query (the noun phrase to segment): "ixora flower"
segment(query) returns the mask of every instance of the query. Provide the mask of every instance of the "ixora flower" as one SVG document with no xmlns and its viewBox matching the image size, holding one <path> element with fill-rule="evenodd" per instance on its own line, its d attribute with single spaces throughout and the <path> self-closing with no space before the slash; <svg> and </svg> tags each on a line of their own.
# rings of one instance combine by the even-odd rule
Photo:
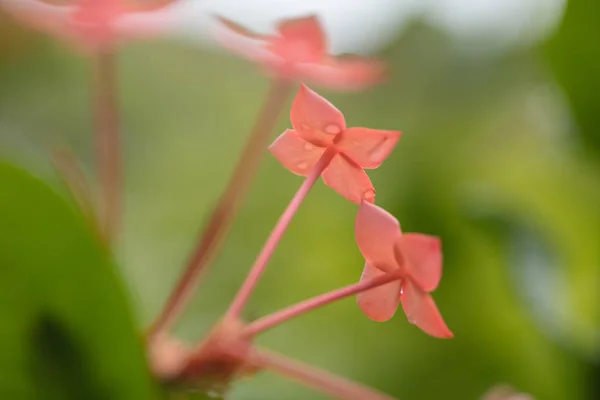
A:
<svg viewBox="0 0 600 400">
<path fill-rule="evenodd" d="M 421 234 L 402 234 L 398 220 L 389 213 L 376 205 L 363 201 L 358 212 L 355 225 L 355 232 L 357 243 L 366 261 L 361 280 L 370 280 L 393 271 L 398 271 L 402 278 L 377 288 L 361 293 L 357 297 L 359 306 L 368 317 L 379 322 L 388 320 L 393 316 L 401 303 L 408 320 L 430 335 L 441 338 L 449 338 L 453 337 L 429 293 L 436 289 L 440 281 L 442 272 L 442 262 L 441 245 L 438 238 Z"/>
<path fill-rule="evenodd" d="M 302 85 L 292 105 L 291 114 L 291 122 L 294 129 L 287 130 L 269 147 L 272 154 L 288 169 L 297 175 L 306 176 L 328 150 L 333 155 L 330 162 L 323 171 L 322 176 L 324 182 L 344 197 L 357 204 L 364 200 L 374 203 L 375 191 L 369 178 L 364 169 L 371 169 L 379 167 L 392 151 L 401 136 L 401 132 L 397 131 L 380 130 L 357 127 L 348 128 L 342 113 L 328 101 L 304 85 Z"/>
<path fill-rule="evenodd" d="M 76 0 L 64 5 L 49 4 L 39 0 L 0 0 L 0 7 L 24 23 L 47 34 L 51 34 L 85 49 L 95 49 L 113 46 L 123 38 L 134 37 L 144 37 L 159 29 L 155 24 L 146 27 L 138 25 L 130 30 L 118 23 L 120 18 L 128 14 L 155 11 L 165 7 L 173 2 L 174 0 L 148 2 L 143 5 L 128 3 L 118 0 Z"/>
<path fill-rule="evenodd" d="M 262 35 L 254 33 L 227 19 L 219 18 L 220 23 L 217 27 L 215 34 L 216 40 L 231 51 L 263 66 L 273 74 L 280 78 L 291 80 L 311 81 L 332 88 L 342 90 L 357 90 L 381 82 L 385 76 L 385 68 L 383 63 L 355 55 L 348 55 L 335 57 L 328 55 L 327 50 L 326 38 L 321 24 L 315 14 L 301 18 L 284 20 L 277 25 L 277 33 L 270 35 Z"/>
</svg>

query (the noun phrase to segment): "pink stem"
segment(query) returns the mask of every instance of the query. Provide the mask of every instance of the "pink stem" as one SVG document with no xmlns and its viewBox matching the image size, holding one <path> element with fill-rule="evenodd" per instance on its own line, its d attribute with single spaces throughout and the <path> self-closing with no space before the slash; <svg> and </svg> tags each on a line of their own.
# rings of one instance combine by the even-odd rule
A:
<svg viewBox="0 0 600 400">
<path fill-rule="evenodd" d="M 95 57 L 94 64 L 94 88 L 95 134 L 97 158 L 97 165 L 101 194 L 101 211 L 99 216 L 101 220 L 102 233 L 108 244 L 112 243 L 120 233 L 121 217 L 122 164 L 121 159 L 121 145 L 119 135 L 119 126 L 117 100 L 117 90 L 114 52 L 109 49 L 101 49 Z"/>
<path fill-rule="evenodd" d="M 202 232 L 201 237 L 192 255 L 189 260 L 186 268 L 169 297 L 162 311 L 149 329 L 149 334 L 154 335 L 169 329 L 185 306 L 199 282 L 202 273 L 214 258 L 220 249 L 224 239 L 233 220 L 259 166 L 271 132 L 285 104 L 285 100 L 291 88 L 290 83 L 284 80 L 275 80 L 272 85 L 264 105 L 236 166 L 233 175 L 218 202 Z"/>
<path fill-rule="evenodd" d="M 247 302 L 252 292 L 266 268 L 268 262 L 296 212 L 304 199 L 323 171 L 329 164 L 335 154 L 335 150 L 327 150 L 312 169 L 280 218 L 251 269 L 247 277 L 227 311 L 226 316 L 234 318 L 239 317 L 240 313 Z"/>
<path fill-rule="evenodd" d="M 88 219 L 95 229 L 97 229 L 98 221 L 95 212 L 94 204 L 91 198 L 91 190 L 88 184 L 88 181 L 79 161 L 71 151 L 65 148 L 59 151 L 55 151 L 52 158 L 52 162 L 55 168 L 66 185 L 68 189 L 84 215 Z"/>
<path fill-rule="evenodd" d="M 347 297 L 378 287 L 395 280 L 401 279 L 401 274 L 393 272 L 372 279 L 356 283 L 316 296 L 283 309 L 249 323 L 243 330 L 244 335 L 253 336 L 260 333 L 277 326 L 300 315 Z"/>
<path fill-rule="evenodd" d="M 342 400 L 394 400 L 394 398 L 375 390 L 338 376 L 329 372 L 300 362 L 270 351 L 262 349 L 252 349 L 245 357 L 246 361 L 257 366 L 270 369 L 308 386 L 318 390 L 326 394 Z"/>
</svg>

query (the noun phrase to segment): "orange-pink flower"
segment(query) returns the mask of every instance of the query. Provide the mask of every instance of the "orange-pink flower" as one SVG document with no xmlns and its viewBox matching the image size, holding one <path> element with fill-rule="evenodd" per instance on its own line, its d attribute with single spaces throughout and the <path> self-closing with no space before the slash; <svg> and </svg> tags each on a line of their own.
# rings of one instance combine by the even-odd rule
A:
<svg viewBox="0 0 600 400">
<path fill-rule="evenodd" d="M 120 0 L 75 0 L 65 5 L 58 5 L 48 4 L 40 0 L 0 0 L 0 6 L 15 17 L 31 27 L 55 36 L 89 50 L 113 46 L 125 37 L 146 36 L 156 27 L 149 27 L 137 26 L 133 31 L 118 26 L 119 18 L 130 13 L 155 11 L 170 4 L 175 0 L 161 0 L 142 5 L 124 2 Z"/>
<path fill-rule="evenodd" d="M 381 82 L 385 76 L 385 67 L 382 63 L 363 57 L 353 55 L 339 56 L 335 57 L 328 55 L 326 39 L 322 26 L 316 16 L 312 15 L 301 18 L 284 20 L 277 25 L 277 33 L 270 35 L 260 35 L 252 32 L 228 20 L 220 18 L 221 23 L 216 33 L 216 39 L 233 52 L 265 67 L 269 72 L 280 78 L 294 80 L 314 82 L 330 88 L 345 90 L 357 90 Z"/>
<path fill-rule="evenodd" d="M 291 122 L 294 129 L 287 129 L 270 147 L 270 151 L 287 169 L 298 175 L 306 176 L 328 149 L 335 153 L 328 166 L 323 170 L 322 177 L 324 182 L 344 197 L 357 204 L 364 200 L 374 202 L 375 190 L 364 168 L 371 169 L 376 168 L 384 161 L 394 148 L 401 135 L 399 131 L 380 130 L 356 127 L 348 128 L 342 113 L 328 101 L 302 84 L 293 102 L 291 112 Z"/>
<path fill-rule="evenodd" d="M 402 234 L 398 220 L 385 210 L 373 204 L 362 202 L 356 219 L 355 230 L 357 243 L 366 261 L 361 280 L 369 280 L 384 274 L 398 271 L 403 278 L 362 293 L 357 296 L 359 306 L 369 318 L 380 322 L 388 320 L 393 316 L 401 303 L 408 320 L 430 335 L 441 338 L 451 338 L 453 334 L 446 325 L 433 299 L 429 294 L 437 288 L 442 274 L 442 261 L 441 244 L 438 238 L 422 234 Z"/>
</svg>

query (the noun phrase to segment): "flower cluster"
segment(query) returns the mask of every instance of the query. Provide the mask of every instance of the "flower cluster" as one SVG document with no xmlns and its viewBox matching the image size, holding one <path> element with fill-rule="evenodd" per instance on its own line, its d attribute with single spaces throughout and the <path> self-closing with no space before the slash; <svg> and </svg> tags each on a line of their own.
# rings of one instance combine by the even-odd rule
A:
<svg viewBox="0 0 600 400">
<path fill-rule="evenodd" d="M 360 309 L 372 320 L 385 321 L 391 318 L 401 303 L 409 321 L 433 337 L 448 338 L 452 336 L 430 294 L 439 284 L 443 272 L 440 239 L 422 234 L 403 234 L 396 218 L 375 204 L 375 189 L 365 170 L 379 167 L 395 147 L 401 136 L 399 131 L 347 126 L 344 116 L 337 108 L 302 82 L 308 82 L 343 90 L 357 90 L 383 81 L 385 69 L 381 63 L 356 56 L 335 57 L 328 54 L 325 34 L 316 15 L 281 22 L 273 35 L 254 34 L 228 20 L 218 18 L 214 38 L 226 47 L 264 67 L 272 78 L 272 87 L 228 185 L 213 211 L 185 270 L 162 311 L 147 332 L 148 351 L 155 375 L 165 381 L 190 384 L 204 383 L 207 387 L 225 387 L 238 376 L 264 369 L 274 370 L 337 398 L 361 400 L 385 400 L 389 396 L 256 346 L 253 342 L 255 336 L 300 315 L 338 300 L 356 295 Z M 359 282 L 311 298 L 248 323 L 242 321 L 243 310 L 284 233 L 302 202 L 319 178 L 344 198 L 358 205 L 355 227 L 356 241 L 366 261 Z M 134 32 L 118 22 L 124 14 L 143 10 L 116 0 L 77 0 L 68 5 L 54 6 L 35 0 L 0 0 L 0 5 L 23 21 L 42 31 L 77 42 L 97 61 L 95 138 L 98 152 L 97 169 L 103 197 L 93 202 L 83 188 L 75 163 L 64 168 L 65 178 L 77 195 L 101 210 L 91 213 L 94 225 L 100 227 L 106 244 L 111 248 L 119 233 L 121 185 L 118 105 L 115 86 L 114 52 L 123 37 L 143 36 L 154 29 L 138 25 Z M 264 152 L 268 149 L 281 164 L 295 174 L 306 178 L 278 221 L 226 313 L 207 336 L 194 346 L 185 346 L 168 334 L 207 267 L 216 256 L 249 186 Z M 292 129 L 286 130 L 268 147 L 269 135 L 281 111 L 287 94 L 296 82 L 301 82 L 290 111 Z M 160 18 L 160 9 L 168 3 L 162 2 L 142 9 Z"/>
<path fill-rule="evenodd" d="M 401 132 L 363 128 L 347 128 L 342 113 L 324 98 L 302 84 L 292 106 L 291 121 L 294 129 L 285 131 L 270 147 L 271 152 L 287 168 L 293 173 L 306 176 L 318 170 L 325 183 L 345 198 L 360 205 L 356 221 L 356 240 L 366 261 L 361 280 L 366 281 L 385 274 L 396 274 L 400 279 L 362 293 L 358 297 L 359 305 L 368 317 L 377 321 L 385 321 L 392 317 L 401 301 L 409 320 L 431 335 L 438 337 L 451 337 L 452 333 L 446 326 L 429 293 L 436 289 L 441 278 L 442 268 L 441 244 L 437 238 L 419 234 L 402 234 L 397 220 L 390 214 L 374 204 L 375 190 L 363 168 L 377 168 L 389 155 L 401 136 Z"/>
</svg>

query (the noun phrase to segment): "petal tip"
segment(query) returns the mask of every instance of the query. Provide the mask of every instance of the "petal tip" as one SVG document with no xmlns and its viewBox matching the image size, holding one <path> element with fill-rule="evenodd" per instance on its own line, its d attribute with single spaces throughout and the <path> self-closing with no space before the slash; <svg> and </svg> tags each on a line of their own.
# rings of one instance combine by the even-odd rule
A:
<svg viewBox="0 0 600 400">
<path fill-rule="evenodd" d="M 371 315 L 365 314 L 371 321 L 379 323 L 383 323 L 388 321 L 394 316 L 392 315 Z"/>
<path fill-rule="evenodd" d="M 290 19 L 284 19 L 279 21 L 276 28 L 278 32 L 284 36 L 289 33 L 298 34 L 298 30 L 304 34 L 316 33 L 318 37 L 323 35 L 322 28 L 322 24 L 318 14 L 313 12 L 314 13 L 308 13 L 302 16 Z"/>
<path fill-rule="evenodd" d="M 312 93 L 316 94 L 316 92 L 315 92 L 311 89 L 304 83 L 300 83 L 298 92 L 297 94 L 299 95 L 314 94 Z"/>
<path fill-rule="evenodd" d="M 334 74 L 326 74 L 328 79 L 321 79 L 323 84 L 336 89 L 346 91 L 357 91 L 364 90 L 370 87 L 381 84 L 388 80 L 390 75 L 390 68 L 385 62 L 351 54 L 343 54 L 345 55 L 330 56 L 326 62 L 326 64 L 332 67 L 337 72 Z"/>
<path fill-rule="evenodd" d="M 441 339 L 450 339 L 454 338 L 454 335 L 452 331 L 446 326 L 441 332 L 437 333 L 434 335 L 432 334 L 431 336 Z"/>
</svg>

